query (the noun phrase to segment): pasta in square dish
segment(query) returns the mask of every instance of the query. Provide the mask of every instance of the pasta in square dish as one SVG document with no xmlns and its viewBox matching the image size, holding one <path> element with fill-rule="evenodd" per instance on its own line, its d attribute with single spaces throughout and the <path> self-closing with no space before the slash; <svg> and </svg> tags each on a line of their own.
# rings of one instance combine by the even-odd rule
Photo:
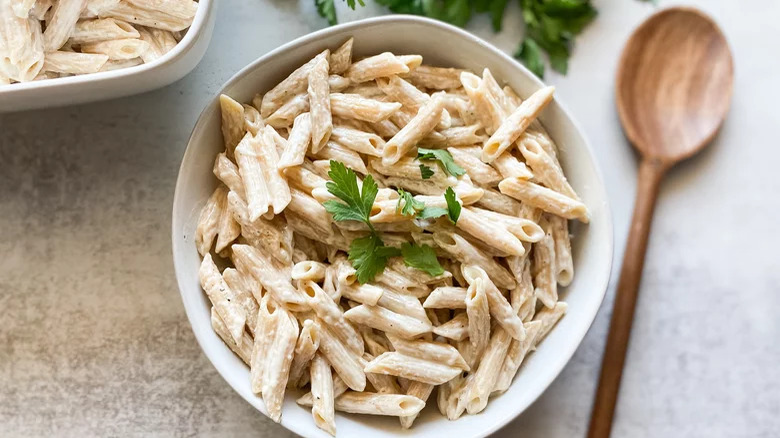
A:
<svg viewBox="0 0 780 438">
<path fill-rule="evenodd" d="M 336 435 L 335 411 L 398 417 L 402 427 L 409 428 L 426 404 L 433 404 L 450 420 L 483 411 L 490 398 L 507 390 L 523 362 L 568 310 L 560 299 L 559 288 L 570 284 L 574 276 L 568 220 L 588 223 L 591 214 L 569 184 L 558 161 L 556 145 L 536 118 L 553 98 L 553 87 L 542 88 L 523 100 L 485 69 L 480 75 L 463 70 L 425 65 L 421 56 L 386 52 L 353 61 L 351 38 L 339 47 L 321 52 L 271 89 L 257 94 L 250 105 L 220 95 L 225 151 L 216 156 L 213 171 L 220 183 L 202 209 L 194 238 L 201 257 L 200 282 L 212 305 L 212 328 L 249 367 L 252 392 L 262 397 L 270 417 L 278 423 L 286 391 L 302 391 L 297 404 L 311 408 L 314 423 L 328 433 Z"/>
<path fill-rule="evenodd" d="M 198 8 L 197 0 L 0 0 L 0 86 L 9 84 L 100 72 L 135 66 L 156 60 L 174 48 L 192 23 Z"/>
</svg>

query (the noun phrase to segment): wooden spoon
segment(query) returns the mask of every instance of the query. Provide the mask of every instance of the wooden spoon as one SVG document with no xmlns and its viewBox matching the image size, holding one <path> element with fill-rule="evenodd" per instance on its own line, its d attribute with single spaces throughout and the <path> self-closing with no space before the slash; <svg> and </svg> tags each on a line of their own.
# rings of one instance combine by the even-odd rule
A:
<svg viewBox="0 0 780 438">
<path fill-rule="evenodd" d="M 730 105 L 733 83 L 733 62 L 728 44 L 717 25 L 702 12 L 689 8 L 670 8 L 654 14 L 634 32 L 623 51 L 617 76 L 616 93 L 618 112 L 627 137 L 641 156 L 638 177 L 637 195 L 616 295 L 602 367 L 588 434 L 588 438 L 605 438 L 609 436 L 626 354 L 654 207 L 661 179 L 672 165 L 695 154 L 713 139 L 724 119 Z"/>
</svg>

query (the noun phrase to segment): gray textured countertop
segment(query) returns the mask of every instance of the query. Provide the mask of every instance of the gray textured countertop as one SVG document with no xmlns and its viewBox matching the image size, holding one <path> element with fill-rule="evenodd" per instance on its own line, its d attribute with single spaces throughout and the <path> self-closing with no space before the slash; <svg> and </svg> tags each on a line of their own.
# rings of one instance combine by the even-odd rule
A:
<svg viewBox="0 0 780 438">
<path fill-rule="evenodd" d="M 200 109 L 226 79 L 250 61 L 281 44 L 323 26 L 308 0 L 220 1 L 215 35 L 203 62 L 186 78 L 164 89 L 129 98 L 66 108 L 0 115 L 0 432 L 0 436 L 288 436 L 288 432 L 264 418 L 225 384 L 197 346 L 184 313 L 175 282 L 170 253 L 170 215 L 175 178 L 188 136 Z M 780 240 L 776 229 L 780 215 L 780 150 L 777 138 L 780 59 L 774 34 L 780 14 L 780 2 L 704 0 L 698 2 L 721 23 L 735 53 L 736 83 L 732 112 L 712 149 L 672 171 L 661 192 L 618 409 L 614 437 L 700 436 L 705 437 L 776 437 L 780 428 Z M 631 0 L 596 0 L 601 15 L 579 40 L 567 78 L 551 74 L 547 77 L 589 135 L 606 178 L 613 209 L 619 263 L 634 194 L 636 161 L 621 133 L 613 106 L 613 78 L 619 51 L 631 29 L 653 10 L 651 6 Z M 569 365 L 547 392 L 525 413 L 496 436 L 553 437 L 582 436 L 586 428 L 614 291 L 611 287 L 599 316 Z M 521 32 L 516 9 L 505 21 L 506 33 L 492 35 L 486 17 L 473 22 L 472 30 L 512 52 Z"/>
</svg>

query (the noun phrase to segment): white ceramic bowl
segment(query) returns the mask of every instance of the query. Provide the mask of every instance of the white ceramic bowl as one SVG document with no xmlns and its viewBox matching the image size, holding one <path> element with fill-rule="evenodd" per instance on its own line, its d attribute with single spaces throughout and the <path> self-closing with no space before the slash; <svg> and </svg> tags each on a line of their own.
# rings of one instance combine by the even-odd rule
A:
<svg viewBox="0 0 780 438">
<path fill-rule="evenodd" d="M 573 253 L 575 264 L 574 282 L 561 295 L 570 304 L 568 313 L 523 365 L 511 388 L 501 396 L 492 398 L 485 410 L 477 416 L 465 415 L 457 421 L 448 421 L 437 412 L 434 402 L 429 404 L 409 431 L 402 431 L 397 419 L 341 414 L 337 416 L 338 435 L 342 437 L 368 436 L 387 437 L 399 435 L 419 437 L 481 437 L 493 432 L 521 413 L 546 389 L 571 357 L 589 328 L 603 299 L 610 273 L 613 245 L 611 218 L 603 182 L 584 134 L 556 99 L 543 113 L 541 119 L 560 149 L 560 160 L 572 185 L 593 213 L 591 225 L 574 227 Z M 497 79 L 508 83 L 524 97 L 543 86 L 539 80 L 511 58 L 487 43 L 457 28 L 427 19 L 408 16 L 387 16 L 336 26 L 302 37 L 267 54 L 237 73 L 220 91 L 242 102 L 250 101 L 257 91 L 270 89 L 288 74 L 323 49 L 336 47 L 349 36 L 355 36 L 354 50 L 358 56 L 389 51 L 404 54 L 422 54 L 426 63 L 467 68 L 480 72 L 485 67 L 489 67 Z M 263 400 L 251 393 L 248 368 L 221 341 L 210 326 L 210 304 L 199 286 L 197 273 L 200 260 L 193 241 L 195 227 L 201 206 L 216 187 L 217 181 L 211 173 L 215 155 L 223 149 L 218 102 L 216 96 L 197 121 L 182 162 L 174 196 L 172 233 L 174 265 L 184 305 L 197 339 L 205 353 L 223 377 L 238 393 L 264 414 Z M 324 437 L 329 436 L 315 427 L 309 410 L 296 405 L 293 396 L 287 395 L 281 420 L 283 426 L 303 436 Z"/>
<path fill-rule="evenodd" d="M 77 104 L 114 98 L 141 93 L 165 86 L 181 78 L 191 71 L 203 57 L 210 41 L 216 16 L 216 0 L 200 0 L 198 9 L 191 25 L 182 39 L 172 50 L 153 62 L 132 67 L 105 72 L 14 84 L 0 87 L 0 113 Z"/>
</svg>

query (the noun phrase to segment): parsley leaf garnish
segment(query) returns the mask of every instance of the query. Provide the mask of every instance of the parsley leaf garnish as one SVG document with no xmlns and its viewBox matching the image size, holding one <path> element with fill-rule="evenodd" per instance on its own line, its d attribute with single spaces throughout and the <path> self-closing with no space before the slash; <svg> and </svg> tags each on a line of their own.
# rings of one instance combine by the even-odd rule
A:
<svg viewBox="0 0 780 438">
<path fill-rule="evenodd" d="M 447 150 L 441 149 L 434 149 L 418 148 L 418 153 L 417 160 L 437 160 L 442 166 L 446 173 L 455 176 L 459 176 L 466 173 L 464 169 L 456 164 L 451 154 Z"/>
<path fill-rule="evenodd" d="M 457 199 L 455 192 L 451 187 L 448 187 L 444 194 L 445 200 L 447 204 L 447 208 L 437 207 L 426 207 L 416 215 L 421 219 L 432 219 L 441 217 L 446 215 L 453 224 L 456 224 L 461 212 L 461 206 Z"/>
<path fill-rule="evenodd" d="M 423 180 L 428 179 L 432 176 L 433 176 L 434 172 L 433 169 L 428 166 L 424 164 L 419 164 L 419 167 L 421 172 L 421 176 Z"/>
<path fill-rule="evenodd" d="M 320 16 L 324 18 L 328 21 L 329 25 L 333 25 L 337 24 L 337 18 L 336 16 L 334 0 L 314 0 L 317 11 Z"/>
<path fill-rule="evenodd" d="M 377 233 L 373 232 L 367 236 L 355 239 L 351 242 L 349 250 L 348 259 L 356 270 L 356 276 L 359 283 L 364 284 L 374 279 L 376 275 L 384 270 L 390 257 L 401 255 L 401 251 L 396 248 L 386 246 Z"/>
<path fill-rule="evenodd" d="M 425 204 L 421 201 L 415 200 L 412 194 L 402 189 L 398 189 L 397 191 L 400 196 L 397 204 L 396 211 L 401 213 L 404 216 L 415 216 L 417 213 L 425 208 Z"/>
<path fill-rule="evenodd" d="M 416 245 L 409 243 L 404 243 L 401 247 L 401 253 L 402 253 L 405 265 L 425 272 L 434 277 L 443 274 L 444 270 L 439 263 L 433 248 L 427 245 Z"/>
<path fill-rule="evenodd" d="M 373 232 L 373 226 L 369 220 L 372 207 L 378 192 L 378 188 L 371 175 L 367 175 L 363 182 L 362 191 L 358 188 L 357 177 L 354 171 L 348 168 L 341 162 L 331 160 L 328 175 L 332 181 L 326 182 L 326 187 L 329 192 L 344 202 L 332 200 L 327 201 L 323 204 L 326 210 L 333 215 L 334 220 L 339 221 L 354 220 L 364 222 Z"/>
</svg>

